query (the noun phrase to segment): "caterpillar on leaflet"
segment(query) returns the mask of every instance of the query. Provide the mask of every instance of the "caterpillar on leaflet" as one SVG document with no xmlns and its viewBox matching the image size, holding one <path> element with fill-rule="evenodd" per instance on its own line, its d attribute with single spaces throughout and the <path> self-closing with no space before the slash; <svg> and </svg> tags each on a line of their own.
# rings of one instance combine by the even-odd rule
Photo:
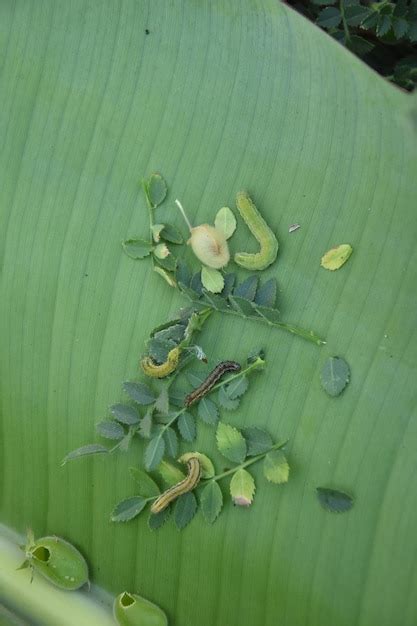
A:
<svg viewBox="0 0 417 626">
<path fill-rule="evenodd" d="M 175 347 L 168 352 L 167 360 L 163 363 L 159 365 L 154 362 L 152 358 L 148 356 L 144 357 L 141 361 L 141 365 L 142 369 L 146 375 L 155 378 L 163 378 L 167 376 L 176 370 L 179 361 L 180 349 L 179 347 Z"/>
<path fill-rule="evenodd" d="M 161 512 L 173 501 L 180 496 L 192 490 L 199 482 L 201 474 L 201 467 L 199 459 L 196 457 L 192 457 L 187 460 L 188 474 L 185 479 L 184 479 L 161 494 L 153 503 L 150 510 L 152 514 L 156 514 Z"/>
<path fill-rule="evenodd" d="M 223 361 L 216 366 L 213 370 L 201 384 L 189 394 L 186 397 L 183 404 L 188 407 L 195 403 L 207 394 L 226 372 L 236 372 L 240 371 L 241 367 L 239 363 L 232 361 Z"/>
</svg>

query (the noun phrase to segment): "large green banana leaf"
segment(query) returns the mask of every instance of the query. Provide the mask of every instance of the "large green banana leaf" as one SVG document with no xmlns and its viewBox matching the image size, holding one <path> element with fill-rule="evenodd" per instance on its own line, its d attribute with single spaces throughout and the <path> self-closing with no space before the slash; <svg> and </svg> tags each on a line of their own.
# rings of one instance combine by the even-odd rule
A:
<svg viewBox="0 0 417 626">
<path fill-rule="evenodd" d="M 4 0 L 0 4 L 0 51 L 1 433 L 1 521 L 21 533 L 30 524 L 37 535 L 56 533 L 79 545 L 91 564 L 93 581 L 113 593 L 133 590 L 160 604 L 175 626 L 410 626 L 416 624 L 417 545 L 416 292 L 417 177 L 416 140 L 411 98 L 380 78 L 326 35 L 276 0 L 130 0 L 110 1 Z M 265 274 L 278 277 L 281 317 L 324 335 L 328 343 L 321 348 L 279 330 L 217 314 L 208 321 L 199 340 L 212 359 L 243 359 L 254 345 L 266 345 L 268 366 L 255 380 L 239 411 L 222 417 L 235 425 L 265 426 L 276 439 L 289 438 L 290 482 L 280 487 L 265 483 L 260 467 L 254 469 L 258 492 L 250 510 L 234 509 L 229 500 L 216 523 L 210 527 L 199 514 L 181 534 L 170 523 L 156 534 L 148 530 L 145 516 L 127 524 L 110 524 L 108 515 L 116 502 L 135 493 L 126 468 L 141 461 L 142 448 L 138 442 L 126 455 L 82 460 L 60 467 L 65 453 L 95 439 L 94 425 L 121 396 L 121 381 L 138 377 L 137 360 L 149 331 L 185 302 L 156 275 L 147 261 L 134 262 L 121 252 L 121 239 L 147 233 L 147 215 L 138 182 L 155 169 L 164 173 L 171 193 L 159 215 L 183 227 L 172 200 L 180 198 L 194 222 L 211 221 L 219 207 L 233 204 L 236 191 L 248 188 L 281 242 L 277 263 Z M 329 355 L 341 355 L 351 364 L 351 382 L 342 396 L 330 399 L 320 387 L 319 371 Z M 316 486 L 334 486 L 355 494 L 354 508 L 346 514 L 332 514 L 319 507 L 314 490 Z M 337 243 L 351 243 L 355 251 L 346 266 L 333 274 L 319 267 L 321 254 Z M 211 427 L 201 424 L 197 445 L 220 465 Z M 236 242 L 242 250 L 252 245 L 249 231 L 240 223 Z M 302 224 L 298 232 L 287 233 L 293 221 Z M 28 573 L 21 571 L 23 595 Z"/>
</svg>

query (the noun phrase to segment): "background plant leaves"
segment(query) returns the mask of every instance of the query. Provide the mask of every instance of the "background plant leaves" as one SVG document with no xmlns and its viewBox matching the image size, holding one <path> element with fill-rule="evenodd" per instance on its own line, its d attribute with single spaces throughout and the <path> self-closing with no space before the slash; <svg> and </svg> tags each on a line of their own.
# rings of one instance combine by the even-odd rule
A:
<svg viewBox="0 0 417 626">
<path fill-rule="evenodd" d="M 329 511 L 338 513 L 345 512 L 352 508 L 353 504 L 353 497 L 344 492 L 329 488 L 317 487 L 316 490 L 318 499 L 323 508 Z"/>
<path fill-rule="evenodd" d="M 216 436 L 217 446 L 221 454 L 228 459 L 236 463 L 241 463 L 245 458 L 247 449 L 246 446 L 246 442 L 240 431 L 229 424 L 223 422 L 219 422 L 216 432 Z"/>
<path fill-rule="evenodd" d="M 144 471 L 137 467 L 130 467 L 129 470 L 131 475 L 135 482 L 135 490 L 144 498 L 156 496 L 160 493 L 159 487 L 149 475 Z"/>
<path fill-rule="evenodd" d="M 131 399 L 141 405 L 146 405 L 150 404 L 154 402 L 156 398 L 155 394 L 152 391 L 146 383 L 124 382 L 123 387 L 124 391 L 129 395 Z"/>
<path fill-rule="evenodd" d="M 325 362 L 320 373 L 322 388 L 331 396 L 336 396 L 340 395 L 350 380 L 350 369 L 348 364 L 342 357 L 335 357 L 331 356 Z"/>
<path fill-rule="evenodd" d="M 269 450 L 273 446 L 273 441 L 269 433 L 262 429 L 257 427 L 251 427 L 243 428 L 242 433 L 245 438 L 247 446 L 247 456 L 255 456 L 263 453 Z"/>
<path fill-rule="evenodd" d="M 122 438 L 125 434 L 125 430 L 121 424 L 114 420 L 109 420 L 107 421 L 103 421 L 96 424 L 96 430 L 99 435 L 105 438 L 114 440 L 118 440 Z"/>
<path fill-rule="evenodd" d="M 189 492 L 182 495 L 175 501 L 174 508 L 174 521 L 177 528 L 181 530 L 190 523 L 196 512 L 197 508 L 197 502 L 195 496 L 193 492 Z"/>
<path fill-rule="evenodd" d="M 174 623 L 207 626 L 266 624 L 324 626 L 415 624 L 417 610 L 410 591 L 417 586 L 415 562 L 417 521 L 415 373 L 416 336 L 415 289 L 417 282 L 415 198 L 416 186 L 414 100 L 387 83 L 325 34 L 280 2 L 187 2 L 94 3 L 57 1 L 1 3 L 0 215 L 1 283 L 0 314 L 1 405 L 0 520 L 22 532 L 29 521 L 38 536 L 58 531 L 80 547 L 94 566 L 94 581 L 113 592 L 135 588 L 165 609 Z M 228 502 L 212 529 L 199 516 L 180 534 L 170 521 L 160 532 L 149 532 L 146 512 L 129 524 L 108 524 L 111 509 L 125 494 L 120 485 L 132 484 L 127 468 L 141 460 L 145 442 L 134 442 L 127 454 L 86 458 L 59 468 L 60 460 L 71 450 L 95 440 L 95 425 L 110 404 L 126 401 L 119 383 L 139 376 L 138 360 L 150 331 L 188 301 L 151 271 L 151 259 L 134 262 L 123 253 L 120 242 L 133 235 L 148 237 L 147 212 L 139 181 L 159 170 L 169 184 L 170 198 L 156 210 L 158 222 L 170 221 L 185 231 L 170 200 L 179 197 L 195 223 L 211 222 L 219 207 L 232 205 L 238 189 L 247 189 L 280 241 L 279 259 L 265 274 L 278 279 L 281 318 L 321 332 L 328 344 L 320 348 L 259 323 L 214 313 L 204 330 L 202 345 L 213 362 L 231 357 L 242 361 L 253 344 L 267 347 L 267 369 L 253 381 L 240 410 L 230 415 L 234 425 L 264 427 L 274 438 L 290 438 L 289 454 L 297 469 L 283 488 L 265 482 L 259 465 L 253 469 L 259 488 L 251 511 L 238 511 Z M 351 385 L 335 402 L 319 386 L 320 365 L 330 354 L 342 354 L 353 368 Z M 346 516 L 325 515 L 315 498 L 314 485 L 343 484 L 358 496 L 356 504 Z M 331 274 L 318 267 L 321 254 L 339 241 L 350 241 L 356 250 L 343 270 Z M 256 242 L 240 225 L 231 241 L 234 250 L 256 251 Z M 201 424 L 197 449 L 213 455 L 213 429 Z M 293 222 L 303 223 L 295 237 L 286 231 Z M 142 554 L 150 555 L 145 569 Z"/>
<path fill-rule="evenodd" d="M 123 424 L 130 425 L 136 424 L 140 421 L 140 417 L 136 409 L 131 406 L 118 403 L 110 407 L 111 414 L 112 413 L 117 421 Z"/>
<path fill-rule="evenodd" d="M 116 522 L 126 522 L 131 520 L 137 516 L 145 507 L 147 503 L 145 499 L 139 496 L 133 496 L 122 501 L 116 505 L 112 512 L 111 517 L 111 521 Z"/>
<path fill-rule="evenodd" d="M 215 481 L 209 481 L 207 485 L 206 484 L 201 492 L 200 502 L 201 506 L 201 510 L 206 521 L 211 524 L 216 520 L 223 506 L 223 498 L 221 490 L 217 482 Z"/>
</svg>

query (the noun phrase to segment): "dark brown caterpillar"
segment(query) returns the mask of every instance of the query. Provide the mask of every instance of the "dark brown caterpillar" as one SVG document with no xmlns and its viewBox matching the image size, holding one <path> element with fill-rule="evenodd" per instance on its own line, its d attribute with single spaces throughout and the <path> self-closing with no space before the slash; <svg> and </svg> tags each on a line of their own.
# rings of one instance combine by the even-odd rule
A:
<svg viewBox="0 0 417 626">
<path fill-rule="evenodd" d="M 195 403 L 208 393 L 226 372 L 236 372 L 240 371 L 241 367 L 239 363 L 232 361 L 224 361 L 219 363 L 201 384 L 189 394 L 185 397 L 184 405 L 188 407 Z"/>
</svg>

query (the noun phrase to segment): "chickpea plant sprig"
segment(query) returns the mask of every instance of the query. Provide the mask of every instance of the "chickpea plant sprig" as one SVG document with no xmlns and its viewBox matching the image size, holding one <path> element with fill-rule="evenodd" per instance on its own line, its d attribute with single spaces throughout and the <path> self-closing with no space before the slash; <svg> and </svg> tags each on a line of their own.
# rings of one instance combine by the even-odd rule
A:
<svg viewBox="0 0 417 626">
<path fill-rule="evenodd" d="M 263 474 L 267 481 L 278 485 L 286 483 L 289 477 L 289 465 L 282 450 L 287 442 L 274 443 L 267 431 L 253 426 L 241 430 L 220 421 L 216 433 L 217 450 L 228 460 L 235 464 L 230 469 L 217 473 L 210 458 L 201 452 L 191 452 L 184 454 L 178 459 L 179 464 L 188 464 L 187 475 L 175 464 L 165 461 L 157 467 L 156 472 L 168 488 L 161 492 L 158 484 L 150 474 L 135 467 L 131 468 L 131 474 L 137 485 L 138 494 L 119 502 L 111 513 L 111 522 L 127 522 L 137 517 L 149 503 L 150 509 L 148 524 L 150 529 L 155 530 L 161 527 L 169 517 L 172 509 L 172 515 L 175 526 L 181 531 L 192 520 L 199 507 L 205 520 L 210 524 L 214 523 L 224 506 L 223 493 L 218 483 L 230 477 L 229 490 L 233 505 L 241 507 L 250 507 L 253 502 L 256 487 L 254 478 L 247 468 L 263 460 Z M 194 492 L 200 493 L 198 499 Z"/>
<path fill-rule="evenodd" d="M 239 192 L 236 198 L 236 205 L 239 213 L 260 245 L 259 253 L 238 252 L 234 256 L 234 262 L 252 273 L 239 284 L 235 272 L 226 272 L 231 257 L 228 242 L 236 228 L 236 219 L 229 207 L 223 207 L 217 213 L 213 224 L 192 225 L 180 201 L 175 201 L 191 233 L 187 242 L 202 265 L 197 271 L 191 269 L 182 256 L 174 256 L 169 246 L 173 243 L 179 246 L 185 241 L 177 228 L 169 224 L 154 224 L 154 211 L 165 201 L 167 194 L 167 185 L 160 174 L 153 174 L 142 183 L 149 217 L 150 240 L 132 238 L 123 242 L 123 249 L 128 256 L 134 259 L 141 259 L 150 256 L 155 271 L 160 274 L 171 287 L 176 288 L 198 308 L 204 308 L 253 320 L 284 330 L 318 345 L 323 345 L 326 341 L 314 332 L 282 321 L 276 302 L 277 289 L 274 277 L 261 284 L 256 273 L 274 263 L 278 250 L 278 240 L 247 193 Z"/>
<path fill-rule="evenodd" d="M 97 433 L 103 439 L 117 441 L 111 448 L 98 443 L 87 444 L 70 452 L 63 460 L 62 464 L 78 458 L 100 454 L 109 454 L 117 450 L 126 451 L 135 435 L 148 440 L 154 431 L 160 432 L 173 412 L 171 387 L 176 379 L 194 359 L 205 361 L 206 356 L 202 348 L 194 342 L 195 334 L 201 330 L 213 311 L 208 309 L 197 311 L 189 308 L 180 310 L 174 318 L 152 330 L 147 345 L 147 353 L 141 360 L 140 365 L 145 374 L 151 375 L 152 385 L 144 382 L 128 381 L 123 384 L 123 390 L 131 401 L 112 405 L 109 410 L 112 416 L 96 424 Z M 158 380 L 161 376 L 160 368 L 170 364 L 169 355 L 176 350 L 175 371 L 164 372 L 164 380 Z M 176 445 L 176 433 L 165 426 L 164 432 L 172 447 Z M 191 421 L 187 420 L 188 431 L 192 428 Z M 156 370 L 159 376 L 154 376 Z"/>
<path fill-rule="evenodd" d="M 207 391 L 217 396 L 216 401 L 208 397 L 208 393 L 200 394 L 190 409 L 186 402 L 187 396 L 191 396 L 207 376 L 207 368 L 188 372 L 187 367 L 196 360 L 201 363 L 208 360 L 202 348 L 194 343 L 195 332 L 200 331 L 211 314 L 211 309 L 203 309 L 197 312 L 193 309 L 182 310 L 171 320 L 153 329 L 147 344 L 147 355 L 140 360 L 143 371 L 148 373 L 148 382 L 126 381 L 122 387 L 130 402 L 116 403 L 109 408 L 112 416 L 96 424 L 97 434 L 102 438 L 115 442 L 112 447 L 97 443 L 87 444 L 69 452 L 61 464 L 88 456 L 113 454 L 116 450 L 127 451 L 135 437 L 145 440 L 144 465 L 148 471 L 153 471 L 165 456 L 175 458 L 178 452 L 180 440 L 192 443 L 197 435 L 196 417 L 208 425 L 217 426 L 221 410 L 236 410 L 249 385 L 248 373 L 264 368 L 263 352 L 257 352 L 249 356 L 247 364 L 236 373 L 210 387 Z M 179 355 L 176 369 L 162 380 L 149 375 L 148 363 L 152 362 L 152 367 L 157 368 L 168 362 L 169 354 L 178 349 Z M 182 391 L 174 387 L 185 371 L 188 382 L 194 389 Z M 143 367 L 143 360 L 147 360 L 147 366 Z"/>
</svg>

